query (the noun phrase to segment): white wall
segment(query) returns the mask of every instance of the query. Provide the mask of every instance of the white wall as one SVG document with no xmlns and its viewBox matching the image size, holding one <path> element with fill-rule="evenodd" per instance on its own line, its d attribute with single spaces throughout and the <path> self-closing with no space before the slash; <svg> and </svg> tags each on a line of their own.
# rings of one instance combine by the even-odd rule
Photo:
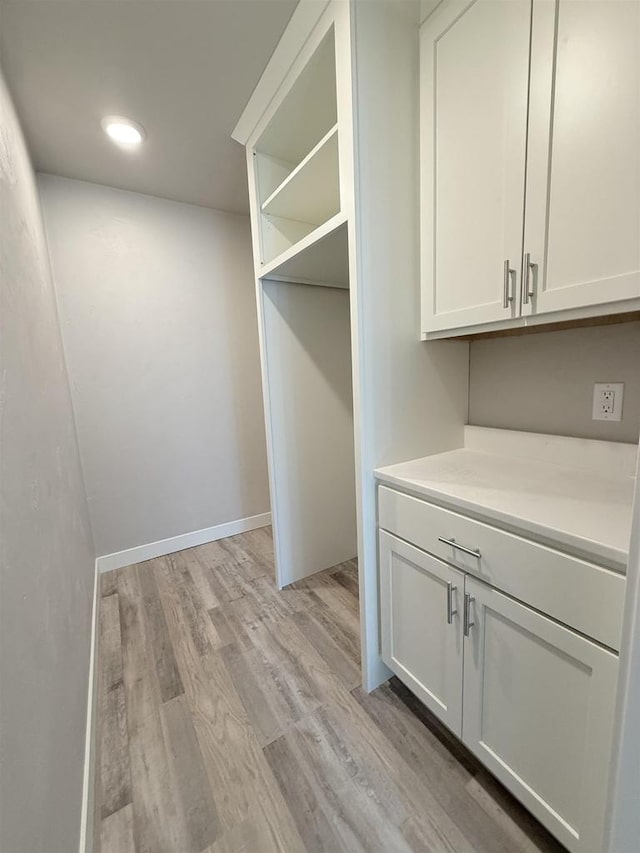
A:
<svg viewBox="0 0 640 853">
<path fill-rule="evenodd" d="M 637 442 L 640 428 L 640 322 L 629 323 L 478 340 L 470 343 L 469 422 L 476 425 L 626 442 Z M 625 382 L 625 391 L 622 422 L 592 421 L 593 386 L 594 382 Z"/>
<path fill-rule="evenodd" d="M 94 565 L 94 556 L 48 258 L 34 178 L 15 113 L 0 76 L 0 850 L 15 853 L 68 853 L 78 849 L 82 788 Z"/>
<path fill-rule="evenodd" d="M 249 226 L 248 218 L 68 179 L 42 175 L 38 178 L 48 235 L 93 531 L 99 556 L 269 511 L 269 504 Z"/>
</svg>

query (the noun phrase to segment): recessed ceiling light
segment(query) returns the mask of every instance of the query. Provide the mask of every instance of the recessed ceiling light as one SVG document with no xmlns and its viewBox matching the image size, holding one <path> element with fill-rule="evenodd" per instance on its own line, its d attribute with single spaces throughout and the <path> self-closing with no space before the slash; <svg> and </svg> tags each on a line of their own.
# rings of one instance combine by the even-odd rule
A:
<svg viewBox="0 0 640 853">
<path fill-rule="evenodd" d="M 144 139 L 146 134 L 143 127 L 130 119 L 120 116 L 115 116 L 111 115 L 103 118 L 101 122 L 101 126 L 107 134 L 113 141 L 122 146 L 128 148 L 132 148 L 138 146 Z"/>
</svg>

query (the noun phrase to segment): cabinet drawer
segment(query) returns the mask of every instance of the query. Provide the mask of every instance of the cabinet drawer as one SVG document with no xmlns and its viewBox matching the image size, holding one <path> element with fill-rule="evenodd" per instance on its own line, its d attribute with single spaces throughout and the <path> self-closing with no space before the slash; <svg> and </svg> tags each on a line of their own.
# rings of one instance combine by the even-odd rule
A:
<svg viewBox="0 0 640 853">
<path fill-rule="evenodd" d="M 625 579 L 623 575 L 587 562 L 411 496 L 381 485 L 378 489 L 378 515 L 380 527 L 462 570 L 478 577 L 484 581 L 582 633 L 616 650 L 620 648 Z M 453 541 L 467 550 L 461 550 L 441 540 Z"/>
</svg>

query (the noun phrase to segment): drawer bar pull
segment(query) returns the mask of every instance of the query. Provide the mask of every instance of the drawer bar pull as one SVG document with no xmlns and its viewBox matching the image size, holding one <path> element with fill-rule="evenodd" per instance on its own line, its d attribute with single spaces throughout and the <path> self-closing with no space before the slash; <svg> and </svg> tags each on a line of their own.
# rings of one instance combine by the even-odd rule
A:
<svg viewBox="0 0 640 853">
<path fill-rule="evenodd" d="M 457 606 L 454 607 L 453 601 L 454 595 L 458 588 L 448 581 L 447 586 L 447 624 L 453 624 L 453 616 L 458 613 Z"/>
<path fill-rule="evenodd" d="M 438 541 L 444 544 L 452 546 L 453 548 L 461 551 L 467 554 L 475 557 L 480 558 L 481 556 L 479 549 L 473 550 L 462 545 L 457 543 L 454 539 L 449 539 L 442 537 L 438 537 Z"/>
<path fill-rule="evenodd" d="M 463 629 L 464 637 L 470 637 L 470 629 L 475 625 L 475 621 L 471 619 L 470 612 L 472 603 L 476 600 L 469 593 L 465 593 L 464 596 Z"/>
</svg>

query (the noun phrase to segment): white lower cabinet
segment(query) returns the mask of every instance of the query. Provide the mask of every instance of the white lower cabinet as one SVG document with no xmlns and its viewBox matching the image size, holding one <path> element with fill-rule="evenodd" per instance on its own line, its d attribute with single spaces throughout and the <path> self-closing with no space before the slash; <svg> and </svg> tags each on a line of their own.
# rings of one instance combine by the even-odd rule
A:
<svg viewBox="0 0 640 853">
<path fill-rule="evenodd" d="M 618 661 L 615 653 L 510 596 L 381 529 L 380 538 L 381 627 L 383 660 L 438 718 L 442 720 L 491 771 L 569 850 L 578 853 L 602 852 Z"/>
<path fill-rule="evenodd" d="M 607 789 L 607 773 L 611 748 L 618 656 L 467 575 L 465 583 L 469 621 L 464 650 L 463 715 L 463 742 L 569 850 L 601 853 Z"/>
<path fill-rule="evenodd" d="M 459 737 L 462 733 L 462 674 L 463 648 L 461 620 L 464 585 L 464 573 L 383 531 L 380 535 L 380 565 L 383 607 L 382 616 L 382 657 L 387 664 L 420 699 L 436 715 Z"/>
</svg>

